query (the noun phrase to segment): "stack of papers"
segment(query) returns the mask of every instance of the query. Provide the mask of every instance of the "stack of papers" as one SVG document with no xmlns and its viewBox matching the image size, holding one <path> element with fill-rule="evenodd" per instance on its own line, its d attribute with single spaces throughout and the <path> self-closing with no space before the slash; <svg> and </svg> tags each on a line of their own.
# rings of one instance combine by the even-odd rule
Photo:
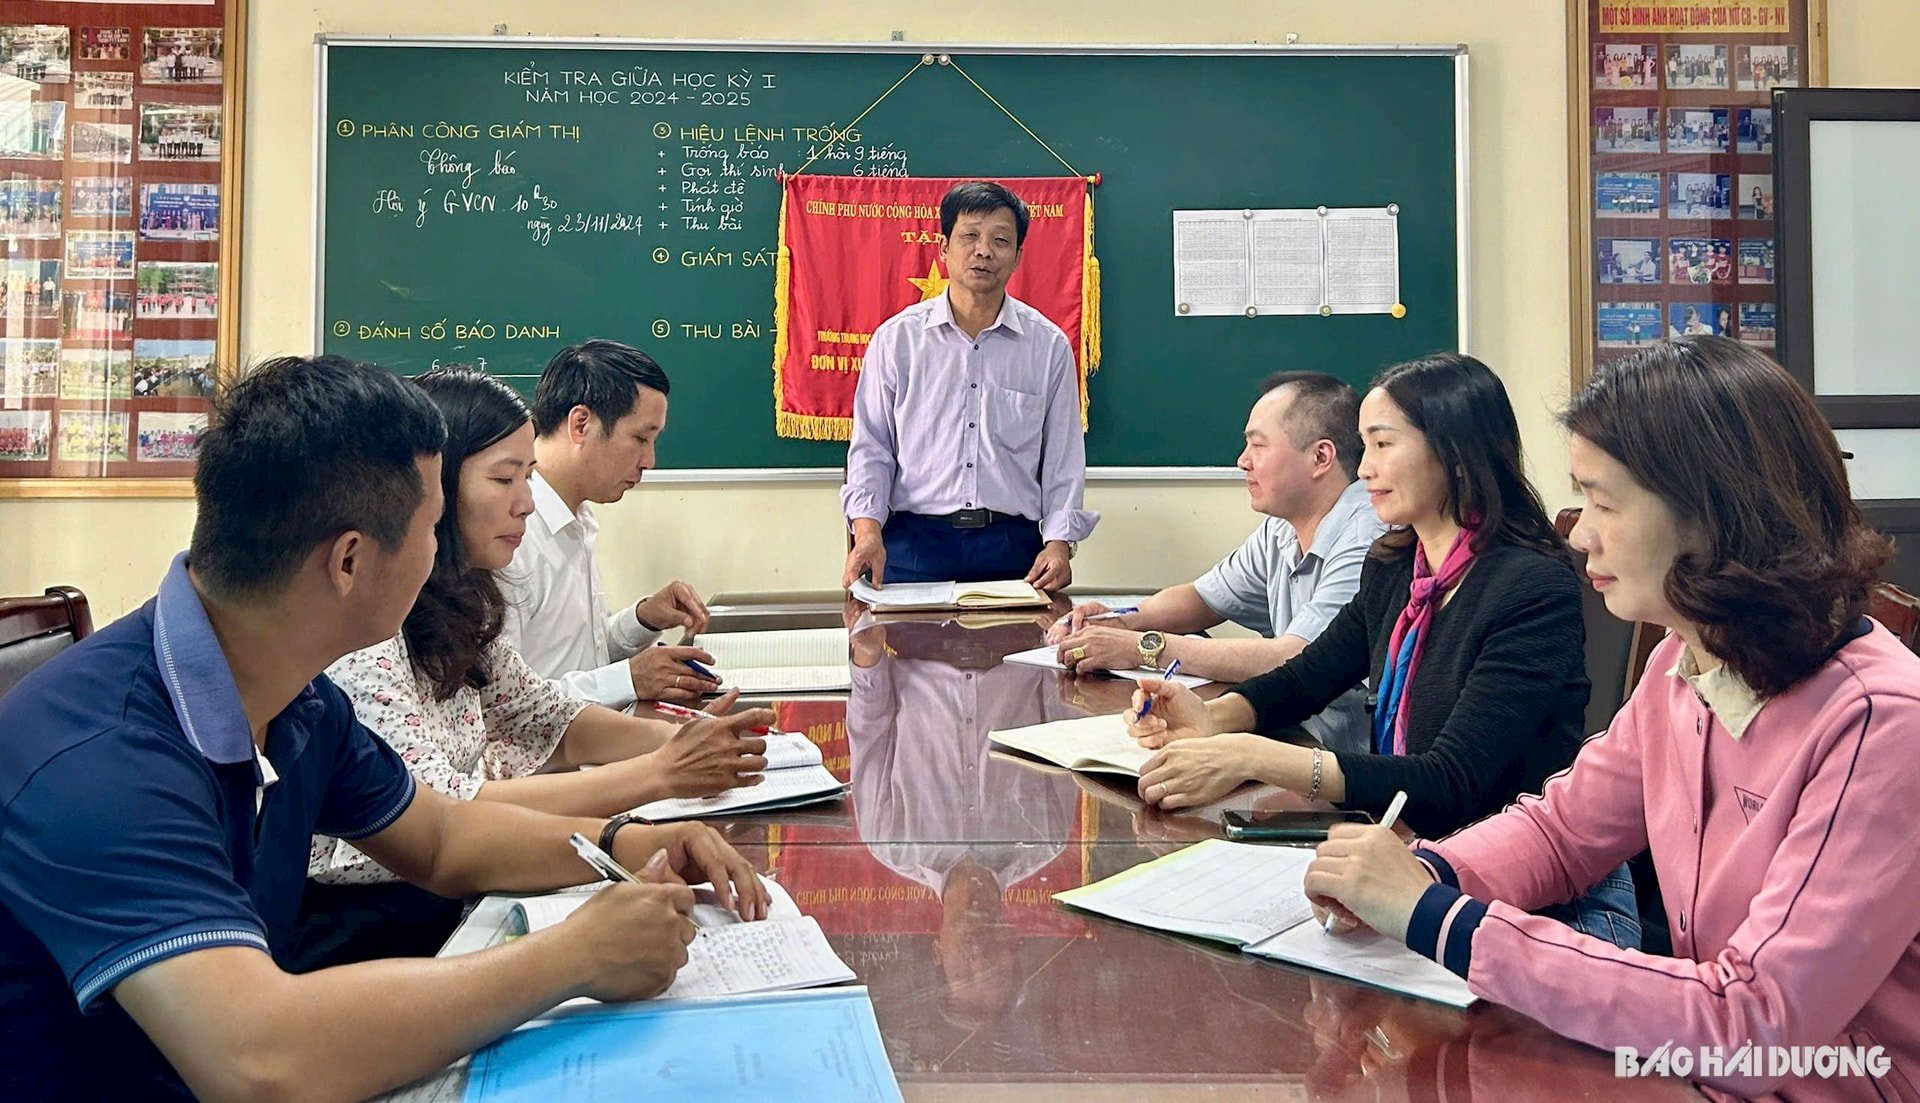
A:
<svg viewBox="0 0 1920 1103">
<path fill-rule="evenodd" d="M 1063 671 L 1067 669 L 1058 659 L 1059 645 L 1048 644 L 1026 651 L 1006 655 L 1002 661 Z M 1144 667 L 1127 669 L 1114 669 L 1101 672 L 1139 682 L 1145 678 L 1168 679 L 1164 672 Z M 1176 672 L 1170 680 L 1177 684 L 1191 688 L 1211 684 L 1211 679 Z"/>
<path fill-rule="evenodd" d="M 1072 770 L 1121 774 L 1137 778 L 1142 768 L 1155 752 L 1142 747 L 1128 734 L 1122 714 L 1110 714 L 1042 724 L 989 733 L 990 743 L 1025 753 Z"/>
<path fill-rule="evenodd" d="M 1088 886 L 1056 893 L 1053 898 L 1071 906 L 1140 925 L 1240 946 L 1244 952 L 1311 968 L 1400 993 L 1463 1008 L 1477 999 L 1461 978 L 1396 941 L 1368 931 L 1339 935 L 1327 934 L 1314 920 L 1302 886 L 1305 873 L 1315 854 L 1310 850 L 1209 840 Z"/>
<path fill-rule="evenodd" d="M 737 689 L 746 694 L 781 694 L 848 690 L 851 686 L 848 633 L 844 628 L 807 629 L 705 634 L 695 637 L 694 644 L 708 651 L 715 658 L 712 666 L 726 688 Z"/>
<path fill-rule="evenodd" d="M 688 949 L 688 961 L 660 999 L 703 998 L 782 991 L 854 981 L 856 975 L 838 958 L 815 920 L 802 914 L 789 895 L 776 882 L 761 878 L 773 901 L 766 920 L 745 922 L 719 904 L 709 885 L 697 888 L 693 919 L 698 930 Z M 580 889 L 515 900 L 516 932 L 530 933 L 563 923 L 605 884 Z M 582 996 L 567 1005 L 580 1005 L 598 1002 Z"/>
<path fill-rule="evenodd" d="M 671 798 L 654 801 L 631 810 L 631 814 L 652 822 L 699 818 L 731 812 L 764 811 L 801 806 L 836 799 L 845 793 L 847 786 L 825 768 L 819 747 L 800 733 L 774 732 L 765 735 L 767 768 L 758 784 L 730 789 L 708 798 Z"/>
<path fill-rule="evenodd" d="M 896 612 L 965 609 L 969 610 L 1045 606 L 1051 599 L 1023 580 L 986 581 L 969 583 L 949 582 L 894 583 L 876 587 L 863 578 L 855 581 L 850 591 L 852 596 L 876 612 Z"/>
</svg>

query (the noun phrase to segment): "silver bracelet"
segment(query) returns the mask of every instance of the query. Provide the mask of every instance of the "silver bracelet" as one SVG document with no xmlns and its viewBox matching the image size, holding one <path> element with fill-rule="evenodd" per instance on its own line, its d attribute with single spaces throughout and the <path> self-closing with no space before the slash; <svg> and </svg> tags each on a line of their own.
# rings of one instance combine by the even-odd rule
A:
<svg viewBox="0 0 1920 1103">
<path fill-rule="evenodd" d="M 1322 762 L 1323 752 L 1319 747 L 1312 750 L 1312 767 L 1310 787 L 1306 796 L 1309 801 L 1317 799 L 1322 786 Z"/>
</svg>

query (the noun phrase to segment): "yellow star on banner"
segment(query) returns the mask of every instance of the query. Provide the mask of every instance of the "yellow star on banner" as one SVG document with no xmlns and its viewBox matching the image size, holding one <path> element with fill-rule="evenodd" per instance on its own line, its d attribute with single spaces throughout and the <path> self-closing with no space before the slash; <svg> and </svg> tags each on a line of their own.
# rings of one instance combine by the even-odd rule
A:
<svg viewBox="0 0 1920 1103">
<path fill-rule="evenodd" d="M 943 294 L 949 280 L 940 275 L 937 262 L 930 262 L 928 275 L 924 278 L 908 277 L 908 281 L 921 290 L 921 301 L 926 301 Z"/>
</svg>

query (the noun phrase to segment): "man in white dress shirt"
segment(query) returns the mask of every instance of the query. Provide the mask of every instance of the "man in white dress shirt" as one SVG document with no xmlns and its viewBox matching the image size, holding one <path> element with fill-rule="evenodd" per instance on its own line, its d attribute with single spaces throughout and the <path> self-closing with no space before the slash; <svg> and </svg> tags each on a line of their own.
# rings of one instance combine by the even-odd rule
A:
<svg viewBox="0 0 1920 1103">
<path fill-rule="evenodd" d="M 686 661 L 710 664 L 713 656 L 696 647 L 652 646 L 669 629 L 705 630 L 709 611 L 691 586 L 677 579 L 649 597 L 610 613 L 594 551 L 599 526 L 589 503 L 615 503 L 656 465 L 655 446 L 666 425 L 669 379 L 651 356 L 623 344 L 596 338 L 561 350 L 542 373 L 532 404 L 537 465 L 531 479 L 536 508 L 512 564 L 497 575 L 508 601 L 503 636 L 535 670 L 575 697 L 620 709 L 640 700 L 692 701 L 720 689 L 717 683 L 697 673 Z"/>
</svg>

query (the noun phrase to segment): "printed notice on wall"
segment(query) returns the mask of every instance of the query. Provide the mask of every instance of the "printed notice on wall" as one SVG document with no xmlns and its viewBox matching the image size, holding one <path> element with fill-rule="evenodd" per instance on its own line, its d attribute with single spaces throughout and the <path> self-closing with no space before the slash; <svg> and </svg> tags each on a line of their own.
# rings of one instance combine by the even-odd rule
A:
<svg viewBox="0 0 1920 1103">
<path fill-rule="evenodd" d="M 1194 210 L 1174 212 L 1173 258 L 1175 313 L 1181 316 L 1354 314 L 1395 312 L 1399 305 L 1397 207 L 1380 208 L 1313 208 L 1257 210 Z"/>
</svg>

